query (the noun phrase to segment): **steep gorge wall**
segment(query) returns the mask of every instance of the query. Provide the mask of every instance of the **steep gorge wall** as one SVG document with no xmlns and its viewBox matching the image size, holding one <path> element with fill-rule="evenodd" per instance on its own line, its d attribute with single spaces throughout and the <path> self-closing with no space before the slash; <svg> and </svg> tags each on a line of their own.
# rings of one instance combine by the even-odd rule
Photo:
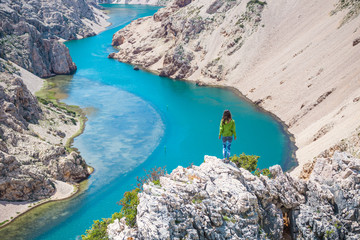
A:
<svg viewBox="0 0 360 240">
<path fill-rule="evenodd" d="M 76 66 L 73 62 L 65 45 L 57 40 L 71 40 L 96 35 L 94 29 L 101 27 L 105 20 L 105 16 L 97 9 L 95 4 L 89 4 L 84 0 L 75 1 L 75 0 L 30 1 L 18 0 L 14 1 L 6 0 L 0 2 L 0 57 L 4 59 L 13 61 L 15 63 L 40 77 L 49 77 L 58 74 L 70 74 L 76 71 Z"/>
<path fill-rule="evenodd" d="M 0 60 L 0 200 L 14 201 L 43 199 L 51 196 L 56 191 L 52 180 L 58 180 L 66 182 L 79 182 L 89 176 L 88 168 L 85 162 L 79 154 L 75 152 L 69 153 L 65 148 L 65 143 L 79 128 L 79 121 L 73 112 L 65 110 L 51 104 L 45 105 L 38 102 L 24 83 L 21 75 L 15 66 L 10 63 Z"/>
<path fill-rule="evenodd" d="M 356 129 L 359 125 L 360 111 L 360 74 L 358 53 L 360 46 L 357 42 L 359 38 L 360 17 L 356 14 L 347 19 L 348 13 L 357 12 L 356 1 L 347 1 L 339 5 L 337 0 L 327 1 L 317 0 L 308 2 L 291 0 L 248 1 L 244 0 L 229 1 L 221 0 L 208 1 L 202 0 L 174 0 L 166 7 L 161 9 L 153 16 L 136 20 L 113 36 L 113 45 L 119 48 L 119 52 L 110 54 L 110 57 L 139 66 L 163 76 L 201 82 L 206 84 L 235 87 L 245 96 L 263 108 L 274 113 L 289 126 L 289 131 L 294 134 L 298 150 L 296 154 L 300 165 L 293 174 L 299 174 L 302 165 L 332 146 L 344 139 L 357 134 Z"/>
<path fill-rule="evenodd" d="M 99 10 L 97 5 L 89 1 L 89 5 L 85 0 L 72 0 L 30 1 L 18 0 L 14 1 L 6 0 L 0 2 L 0 166 L 0 200 L 11 201 L 36 200 L 50 197 L 55 191 L 55 180 L 73 183 L 86 179 L 89 175 L 89 169 L 84 159 L 76 152 L 68 148 L 68 141 L 73 135 L 81 130 L 80 116 L 75 110 L 45 101 L 39 103 L 34 95 L 34 91 L 40 89 L 42 81 L 32 74 L 42 77 L 47 77 L 59 74 L 71 74 L 77 69 L 70 56 L 68 48 L 60 41 L 75 39 L 92 36 L 105 28 L 106 16 Z M 20 72 L 18 66 L 24 68 Z M 30 85 L 25 86 L 24 82 Z M 29 92 L 28 87 L 33 91 Z"/>
</svg>

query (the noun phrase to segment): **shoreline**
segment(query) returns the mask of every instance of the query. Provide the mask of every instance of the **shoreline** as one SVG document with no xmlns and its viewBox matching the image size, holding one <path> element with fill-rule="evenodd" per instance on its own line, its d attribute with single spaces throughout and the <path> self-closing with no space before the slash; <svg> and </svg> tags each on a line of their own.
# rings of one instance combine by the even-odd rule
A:
<svg viewBox="0 0 360 240">
<path fill-rule="evenodd" d="M 60 180 L 50 179 L 55 186 L 55 193 L 51 196 L 47 198 L 39 200 L 33 201 L 0 201 L 0 211 L 3 215 L 0 215 L 0 229 L 1 229 L 7 226 L 20 216 L 24 216 L 25 214 L 38 207 L 48 203 L 67 200 L 72 198 L 76 196 L 79 191 L 79 185 L 88 179 L 88 177 L 78 183 L 74 183 L 59 181 Z M 69 153 L 73 151 L 79 152 L 77 148 L 72 147 L 73 140 L 84 132 L 87 119 L 85 114 L 80 107 L 66 104 L 62 102 L 60 102 L 60 98 L 51 99 L 47 99 L 35 95 L 39 102 L 45 105 L 42 101 L 46 101 L 55 105 L 61 108 L 64 108 L 69 111 L 73 111 L 77 114 L 76 119 L 78 119 L 80 125 L 78 130 L 68 138 L 65 144 L 63 144 L 67 151 Z M 87 164 L 87 169 L 90 176 L 94 172 L 94 168 Z M 46 79 L 43 79 L 43 84 L 41 91 L 48 91 L 42 88 L 48 83 Z"/>
<path fill-rule="evenodd" d="M 38 207 L 48 203 L 67 200 L 76 196 L 79 191 L 79 184 L 87 180 L 87 178 L 78 183 L 68 183 L 52 179 L 52 181 L 55 186 L 55 193 L 51 196 L 44 199 L 33 201 L 0 201 L 0 212 L 2 213 L 0 216 L 0 230 L 10 225 L 15 219 L 28 213 L 32 210 Z M 36 93 L 43 91 L 46 86 L 47 80 L 49 78 L 39 78 L 19 66 L 24 79 L 32 79 L 29 81 L 25 82 L 26 86 L 30 89 L 33 95 L 37 98 L 39 102 L 43 102 L 40 99 L 59 106 L 68 110 L 75 112 L 80 125 L 78 130 L 67 139 L 64 146 L 69 153 L 75 151 L 79 153 L 78 149 L 72 147 L 74 139 L 84 132 L 87 119 L 86 115 L 82 109 L 78 106 L 67 105 L 67 104 L 60 102 L 61 98 L 49 99 L 45 97 L 39 97 Z M 90 27 L 95 33 L 97 35 L 106 30 L 112 23 L 107 21 L 110 17 L 107 15 L 105 10 L 96 9 L 95 11 L 105 17 L 100 19 L 105 21 L 100 21 L 98 25 L 94 26 L 89 24 L 83 23 Z M 87 166 L 89 176 L 94 172 L 94 168 L 88 165 Z M 62 39 L 59 39 L 59 42 L 66 42 Z M 40 87 L 37 85 L 41 83 Z"/>
<path fill-rule="evenodd" d="M 66 200 L 71 198 L 75 196 L 79 191 L 79 184 L 72 184 L 56 180 L 53 180 L 54 185 L 56 186 L 56 190 L 55 194 L 48 198 L 35 201 L 26 201 L 22 202 L 16 201 L 0 201 L 0 210 L 2 214 L 0 217 L 0 230 L 6 226 L 7 226 L 19 217 L 24 215 L 30 211 L 34 209 L 47 203 Z"/>
</svg>

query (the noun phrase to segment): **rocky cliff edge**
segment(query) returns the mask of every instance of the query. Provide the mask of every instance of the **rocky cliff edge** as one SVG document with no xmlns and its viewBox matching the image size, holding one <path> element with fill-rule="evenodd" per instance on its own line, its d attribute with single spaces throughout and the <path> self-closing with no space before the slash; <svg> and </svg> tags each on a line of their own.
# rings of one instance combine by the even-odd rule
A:
<svg viewBox="0 0 360 240">
<path fill-rule="evenodd" d="M 355 158 L 348 154 L 336 152 L 332 158 L 319 158 L 314 164 L 313 169 L 307 180 L 299 180 L 282 171 L 281 167 L 277 165 L 270 168 L 272 179 L 265 176 L 256 177 L 246 170 L 237 168 L 233 163 L 226 164 L 215 157 L 206 156 L 203 164 L 186 168 L 178 167 L 170 174 L 160 178 L 160 186 L 152 183 L 143 185 L 143 192 L 139 194 L 140 203 L 137 208 L 136 227 L 131 229 L 125 224 L 125 219 L 117 220 L 108 226 L 109 239 L 263 239 L 280 239 L 286 236 L 296 239 L 360 239 L 360 213 L 360 160 Z"/>
</svg>

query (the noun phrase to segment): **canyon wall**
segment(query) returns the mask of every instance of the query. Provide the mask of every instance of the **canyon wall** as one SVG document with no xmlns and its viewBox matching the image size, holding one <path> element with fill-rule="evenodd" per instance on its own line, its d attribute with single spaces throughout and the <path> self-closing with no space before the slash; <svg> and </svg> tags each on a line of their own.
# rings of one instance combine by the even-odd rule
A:
<svg viewBox="0 0 360 240">
<path fill-rule="evenodd" d="M 360 47 L 360 18 L 358 14 L 360 6 L 356 1 L 329 1 L 317 0 L 308 2 L 291 0 L 250 1 L 244 0 L 229 1 L 221 0 L 208 1 L 203 0 L 174 0 L 152 16 L 136 20 L 114 35 L 112 44 L 120 50 L 108 56 L 132 64 L 154 72 L 162 76 L 193 81 L 206 85 L 229 86 L 236 88 L 245 96 L 263 108 L 275 114 L 289 127 L 289 131 L 295 136 L 295 141 L 298 148 L 296 154 L 300 167 L 294 170 L 294 174 L 298 175 L 303 164 L 317 156 L 344 139 L 358 134 L 360 114 L 360 59 L 358 55 Z"/>
<path fill-rule="evenodd" d="M 78 153 L 65 148 L 66 141 L 80 129 L 79 116 L 74 112 L 51 103 L 40 104 L 24 83 L 23 77 L 16 65 L 0 59 L 0 200 L 15 201 L 27 200 L 32 201 L 47 198 L 56 191 L 53 181 L 56 180 L 75 183 L 81 181 L 89 176 L 89 171 L 86 163 Z"/>
<path fill-rule="evenodd" d="M 74 0 L 30 1 L 18 0 L 14 1 L 6 0 L 0 2 L 0 57 L 15 63 L 40 77 L 49 77 L 58 74 L 73 74 L 76 70 L 76 66 L 73 62 L 69 54 L 67 47 L 58 40 L 69 40 L 92 36 L 100 31 L 105 29 L 106 19 L 105 15 L 96 7 L 96 4 L 89 4 L 84 0 Z"/>
<path fill-rule="evenodd" d="M 33 94 L 40 89 L 43 81 L 32 74 L 42 77 L 48 77 L 58 74 L 72 74 L 77 68 L 70 56 L 68 48 L 61 41 L 69 40 L 92 36 L 104 29 L 107 24 L 105 15 L 100 11 L 100 7 L 93 2 L 82 0 L 58 0 L 44 1 L 5 0 L 0 2 L 0 127 L 0 200 L 11 201 L 32 201 L 50 197 L 56 190 L 54 182 L 59 181 L 75 183 L 87 178 L 90 173 L 85 161 L 77 152 L 69 148 L 69 142 L 73 135 L 81 131 L 83 118 L 79 111 L 41 98 L 41 103 Z"/>
</svg>

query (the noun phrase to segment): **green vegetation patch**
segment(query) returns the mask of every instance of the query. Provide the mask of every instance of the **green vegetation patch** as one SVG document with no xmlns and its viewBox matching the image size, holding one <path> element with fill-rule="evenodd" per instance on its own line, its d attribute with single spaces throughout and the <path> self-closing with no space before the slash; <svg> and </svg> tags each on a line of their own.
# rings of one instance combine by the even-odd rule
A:
<svg viewBox="0 0 360 240">
<path fill-rule="evenodd" d="M 266 1 L 252 0 L 247 3 L 247 7 L 249 7 L 249 6 L 258 4 L 259 5 L 264 6 L 268 3 Z"/>
<path fill-rule="evenodd" d="M 91 229 L 86 230 L 86 235 L 82 235 L 82 239 L 85 240 L 95 240 L 99 239 L 100 240 L 105 239 L 103 240 L 108 239 L 107 232 L 106 232 L 108 224 L 110 224 L 110 219 L 105 219 L 105 218 L 101 220 L 103 221 L 95 220 L 94 222 Z"/>
<path fill-rule="evenodd" d="M 247 155 L 244 153 L 240 154 L 242 155 L 237 156 L 236 154 L 232 157 L 229 159 L 233 162 L 240 168 L 243 168 L 251 172 L 255 171 L 256 169 L 259 157 L 260 156 L 252 155 Z"/>
<path fill-rule="evenodd" d="M 333 229 L 331 230 L 326 231 L 325 236 L 325 238 L 330 238 L 335 232 L 335 230 Z"/>
<path fill-rule="evenodd" d="M 68 79 L 72 76 L 58 76 L 53 79 L 49 79 L 45 81 L 44 85 L 40 91 L 36 92 L 35 96 L 36 96 L 38 101 L 44 105 L 50 110 L 53 111 L 54 108 L 65 113 L 66 115 L 70 116 L 70 120 L 73 125 L 76 125 L 79 120 L 80 128 L 74 135 L 69 138 L 65 144 L 65 147 L 68 152 L 76 151 L 76 149 L 71 147 L 74 139 L 76 137 L 83 133 L 85 127 L 85 123 L 87 119 L 85 114 L 79 106 L 72 105 L 68 105 L 60 101 L 66 94 L 62 90 L 69 82 L 72 79 Z"/>
<path fill-rule="evenodd" d="M 136 188 L 130 191 L 125 192 L 124 196 L 117 204 L 121 205 L 122 207 L 121 211 L 113 214 L 111 218 L 103 218 L 102 221 L 98 220 L 95 220 L 91 228 L 86 231 L 86 235 L 82 235 L 82 240 L 89 240 L 108 239 L 107 230 L 107 226 L 115 221 L 115 219 L 122 219 L 124 216 L 128 226 L 133 227 L 135 226 L 136 222 L 137 207 L 139 203 L 138 193 L 140 192 L 140 188 Z"/>
<path fill-rule="evenodd" d="M 260 174 L 261 174 L 270 178 L 272 178 L 272 176 L 269 169 L 266 168 L 261 170 L 258 168 L 257 167 L 258 159 L 261 157 L 254 155 L 247 155 L 244 153 L 240 154 L 242 155 L 237 156 L 236 154 L 230 158 L 231 161 L 235 163 L 237 167 L 246 169 L 247 170 L 254 173 L 254 175 L 258 176 L 259 178 Z"/>
<path fill-rule="evenodd" d="M 192 202 L 194 204 L 198 204 L 202 203 L 202 202 L 204 199 L 204 197 L 203 197 L 198 194 L 197 194 L 193 197 Z"/>
<path fill-rule="evenodd" d="M 160 181 L 161 180 L 153 180 L 152 183 L 153 181 L 154 185 L 156 185 L 161 186 Z"/>
<path fill-rule="evenodd" d="M 235 223 L 237 221 L 232 217 L 230 217 L 226 215 L 224 215 L 223 218 L 224 221 L 229 222 Z"/>
<path fill-rule="evenodd" d="M 339 0 L 338 4 L 336 5 L 336 9 L 331 12 L 330 15 L 333 15 L 340 11 L 347 10 L 348 12 L 344 18 L 340 25 L 340 27 L 346 23 L 356 18 L 360 13 L 360 1 L 358 0 Z"/>
<path fill-rule="evenodd" d="M 272 178 L 272 175 L 269 169 L 267 168 L 261 170 L 258 168 L 257 168 L 254 173 L 254 175 L 260 177 L 260 174 L 266 176 L 270 178 Z"/>
<path fill-rule="evenodd" d="M 149 171 L 145 169 L 145 176 L 137 179 L 138 183 L 136 188 L 130 191 L 124 193 L 123 197 L 117 204 L 122 207 L 120 211 L 113 214 L 111 218 L 103 218 L 102 221 L 98 220 L 95 221 L 90 229 L 86 230 L 86 235 L 82 235 L 82 240 L 89 240 L 108 239 L 107 230 L 107 226 L 112 223 L 117 219 L 125 218 L 126 224 L 130 227 L 135 227 L 136 223 L 137 207 L 139 203 L 139 199 L 138 194 L 143 190 L 142 185 L 146 183 L 152 182 L 156 185 L 160 185 L 159 177 L 166 174 L 165 167 L 155 167 Z"/>
<path fill-rule="evenodd" d="M 1 226 L 7 223 L 8 222 L 10 221 L 8 220 L 6 220 L 2 222 L 1 221 L 0 226 Z"/>
</svg>

